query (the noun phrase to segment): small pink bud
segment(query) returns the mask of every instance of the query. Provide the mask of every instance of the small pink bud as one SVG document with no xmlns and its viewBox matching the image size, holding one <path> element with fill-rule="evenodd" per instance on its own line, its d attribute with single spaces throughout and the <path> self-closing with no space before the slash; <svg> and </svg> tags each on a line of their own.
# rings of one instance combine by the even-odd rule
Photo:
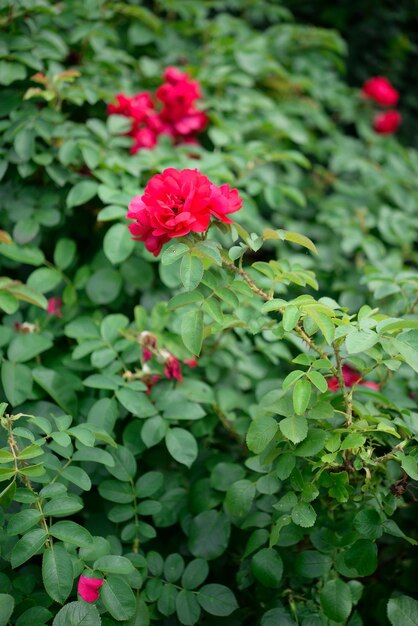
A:
<svg viewBox="0 0 418 626">
<path fill-rule="evenodd" d="M 195 358 L 189 358 L 191 359 L 186 359 L 182 362 L 188 366 L 188 367 L 193 368 L 197 367 L 198 363 L 198 360 Z"/>
<path fill-rule="evenodd" d="M 61 298 L 57 296 L 54 296 L 48 300 L 47 313 L 51 316 L 55 316 L 61 318 L 63 317 L 61 309 L 63 303 L 62 302 Z"/>
<path fill-rule="evenodd" d="M 94 602 L 99 598 L 99 593 L 98 589 L 103 585 L 104 581 L 103 579 L 93 578 L 89 578 L 81 575 L 79 579 L 78 586 L 78 593 L 82 599 L 89 603 Z"/>
</svg>

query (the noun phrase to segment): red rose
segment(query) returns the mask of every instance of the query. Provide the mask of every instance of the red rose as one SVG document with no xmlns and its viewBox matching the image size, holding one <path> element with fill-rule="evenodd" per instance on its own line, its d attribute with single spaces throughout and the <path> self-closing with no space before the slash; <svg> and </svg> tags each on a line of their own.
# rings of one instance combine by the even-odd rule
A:
<svg viewBox="0 0 418 626">
<path fill-rule="evenodd" d="M 364 386 L 378 391 L 380 388 L 378 384 L 373 382 L 364 381 L 360 381 L 361 375 L 357 372 L 347 365 L 343 365 L 342 370 L 345 385 L 350 388 L 358 382 L 360 386 Z M 328 389 L 331 391 L 339 391 L 339 385 L 338 380 L 335 376 L 328 379 Z"/>
<path fill-rule="evenodd" d="M 394 110 L 390 110 L 388 111 L 379 113 L 374 117 L 373 127 L 376 132 L 380 134 L 392 134 L 396 132 L 402 121 L 401 115 L 398 111 Z"/>
<path fill-rule="evenodd" d="M 231 223 L 227 215 L 240 209 L 243 203 L 236 189 L 230 189 L 229 185 L 223 185 L 219 187 L 211 183 L 209 179 L 197 170 L 186 169 L 180 170 L 170 168 L 150 179 L 142 197 L 138 196 L 133 199 L 129 206 L 127 217 L 136 220 L 129 227 L 134 238 L 144 242 L 147 249 L 157 257 L 163 245 L 170 239 L 184 236 L 191 232 L 201 233 L 207 230 L 212 215 L 225 223 Z"/>
<path fill-rule="evenodd" d="M 154 112 L 154 104 L 150 95 L 148 92 L 141 92 L 133 96 L 127 96 L 124 94 L 116 94 L 116 104 L 108 104 L 108 115 L 116 114 L 124 116 L 131 117 L 133 121 L 133 127 L 136 128 L 141 123 L 146 122 L 147 117 Z"/>
<path fill-rule="evenodd" d="M 130 149 L 131 154 L 135 154 L 142 148 L 152 148 L 156 145 L 157 141 L 157 137 L 155 132 L 146 127 L 144 127 L 130 133 L 134 140 L 134 144 Z"/>
<path fill-rule="evenodd" d="M 364 96 L 374 101 L 378 104 L 385 107 L 395 107 L 399 99 L 399 93 L 391 84 L 387 78 L 381 76 L 377 76 L 371 78 L 365 82 L 362 88 L 362 92 Z"/>
<path fill-rule="evenodd" d="M 78 593 L 82 599 L 86 602 L 91 603 L 96 601 L 99 597 L 99 591 L 98 591 L 105 581 L 102 579 L 86 577 L 81 575 L 79 579 L 77 589 Z"/>
</svg>

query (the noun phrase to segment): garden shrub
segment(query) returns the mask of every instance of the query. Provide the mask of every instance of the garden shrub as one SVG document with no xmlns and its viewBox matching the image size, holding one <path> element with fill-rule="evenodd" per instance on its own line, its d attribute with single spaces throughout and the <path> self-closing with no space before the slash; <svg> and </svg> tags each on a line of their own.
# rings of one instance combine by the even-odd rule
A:
<svg viewBox="0 0 418 626">
<path fill-rule="evenodd" d="M 377 107 L 343 81 L 345 44 L 335 32 L 294 24 L 287 10 L 275 2 L 156 2 L 153 8 L 134 2 L 23 0 L 2 9 L 1 175 L 0 306 L 4 313 L 0 332 L 2 393 L 0 443 L 0 625 L 223 624 L 293 625 L 418 624 L 418 603 L 415 599 L 416 542 L 414 481 L 418 480 L 416 411 L 418 355 L 416 249 L 418 152 L 372 130 Z M 159 132 L 156 145 L 132 153 L 131 119 L 113 107 L 117 94 L 157 93 L 169 68 L 176 68 L 201 86 L 198 108 L 208 125 L 192 144 Z"/>
</svg>

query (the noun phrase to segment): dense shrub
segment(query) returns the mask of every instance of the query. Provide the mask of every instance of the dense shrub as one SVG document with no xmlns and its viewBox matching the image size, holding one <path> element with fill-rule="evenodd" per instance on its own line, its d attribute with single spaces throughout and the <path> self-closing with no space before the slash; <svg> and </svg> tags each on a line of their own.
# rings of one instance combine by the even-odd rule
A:
<svg viewBox="0 0 418 626">
<path fill-rule="evenodd" d="M 299 624 L 303 626 L 416 623 L 414 485 L 417 478 L 417 290 L 415 238 L 418 219 L 418 153 L 372 131 L 376 107 L 343 82 L 345 44 L 334 32 L 292 24 L 288 11 L 274 2 L 156 2 L 153 10 L 134 2 L 26 0 L 6 7 L 0 16 L 4 34 L 0 60 L 2 156 L 0 308 L 5 312 L 0 330 L 2 396 L 0 446 L 0 624 L 108 625 L 115 624 Z M 159 131 L 157 146 L 132 153 L 132 119 L 109 107 L 118 93 L 157 92 L 167 67 L 175 67 L 199 82 L 208 125 L 195 144 Z M 178 220 L 197 187 L 199 219 Z M 131 202 L 131 231 L 143 241 L 133 241 L 125 217 Z M 202 172 L 164 173 L 169 168 Z M 150 232 L 154 216 L 162 230 Z M 186 180 L 179 192 L 172 180 Z"/>
</svg>

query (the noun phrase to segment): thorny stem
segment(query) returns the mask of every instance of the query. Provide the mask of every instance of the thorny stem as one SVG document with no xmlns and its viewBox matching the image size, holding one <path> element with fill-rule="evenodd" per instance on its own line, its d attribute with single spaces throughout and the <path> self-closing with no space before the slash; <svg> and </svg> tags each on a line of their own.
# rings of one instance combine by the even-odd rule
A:
<svg viewBox="0 0 418 626">
<path fill-rule="evenodd" d="M 242 438 L 235 430 L 230 420 L 226 416 L 218 405 L 214 404 L 212 406 L 213 410 L 219 418 L 226 431 L 229 433 L 230 437 L 239 443 L 242 448 L 246 451 L 246 447 L 245 443 Z"/>
<path fill-rule="evenodd" d="M 263 298 L 264 300 L 269 301 L 273 299 L 273 294 L 268 294 L 259 288 L 247 273 L 242 269 L 236 266 L 230 261 L 223 259 L 224 265 L 236 273 L 243 277 L 243 278 L 253 292 Z M 302 328 L 298 322 L 295 326 L 295 330 L 303 340 L 313 350 L 321 357 L 328 360 L 329 356 L 324 352 Z M 337 370 L 331 363 L 331 368 L 334 375 L 337 375 Z M 282 307 L 279 311 L 282 315 L 284 311 Z"/>
<path fill-rule="evenodd" d="M 139 538 L 138 534 L 139 518 L 137 508 L 138 502 L 134 483 L 132 479 L 130 482 L 132 488 L 132 492 L 134 497 L 134 501 L 133 504 L 135 513 L 134 514 L 135 535 L 132 547 L 133 552 L 138 555 L 139 549 Z"/>
<path fill-rule="evenodd" d="M 342 361 L 338 347 L 335 342 L 332 345 L 335 354 L 337 367 L 330 363 L 330 368 L 333 374 L 337 378 L 346 409 L 346 425 L 352 425 L 352 395 L 353 391 L 347 392 L 342 371 Z M 224 258 L 223 261 L 224 265 L 237 274 L 241 276 L 253 292 L 267 301 L 273 300 L 273 294 L 268 294 L 259 288 L 251 278 L 248 273 L 244 271 L 241 267 L 236 267 L 234 263 Z M 318 354 L 323 359 L 329 360 L 329 355 L 325 353 L 303 329 L 298 321 L 295 326 L 294 330 L 310 348 Z M 284 314 L 284 308 L 279 309 L 280 314 Z"/>
<path fill-rule="evenodd" d="M 7 424 L 8 438 L 8 442 L 10 450 L 13 456 L 14 464 L 16 473 L 19 474 L 19 469 L 18 458 L 19 450 L 15 439 L 13 434 L 12 427 L 12 421 L 9 416 L 6 416 Z M 45 532 L 49 535 L 49 531 L 40 500 L 38 493 L 33 489 L 28 477 L 21 474 L 19 476 L 27 488 L 32 494 L 36 496 L 36 506 L 42 517 L 39 522 L 43 528 Z M 50 545 L 51 540 L 49 537 L 46 541 L 46 545 Z"/>
</svg>

